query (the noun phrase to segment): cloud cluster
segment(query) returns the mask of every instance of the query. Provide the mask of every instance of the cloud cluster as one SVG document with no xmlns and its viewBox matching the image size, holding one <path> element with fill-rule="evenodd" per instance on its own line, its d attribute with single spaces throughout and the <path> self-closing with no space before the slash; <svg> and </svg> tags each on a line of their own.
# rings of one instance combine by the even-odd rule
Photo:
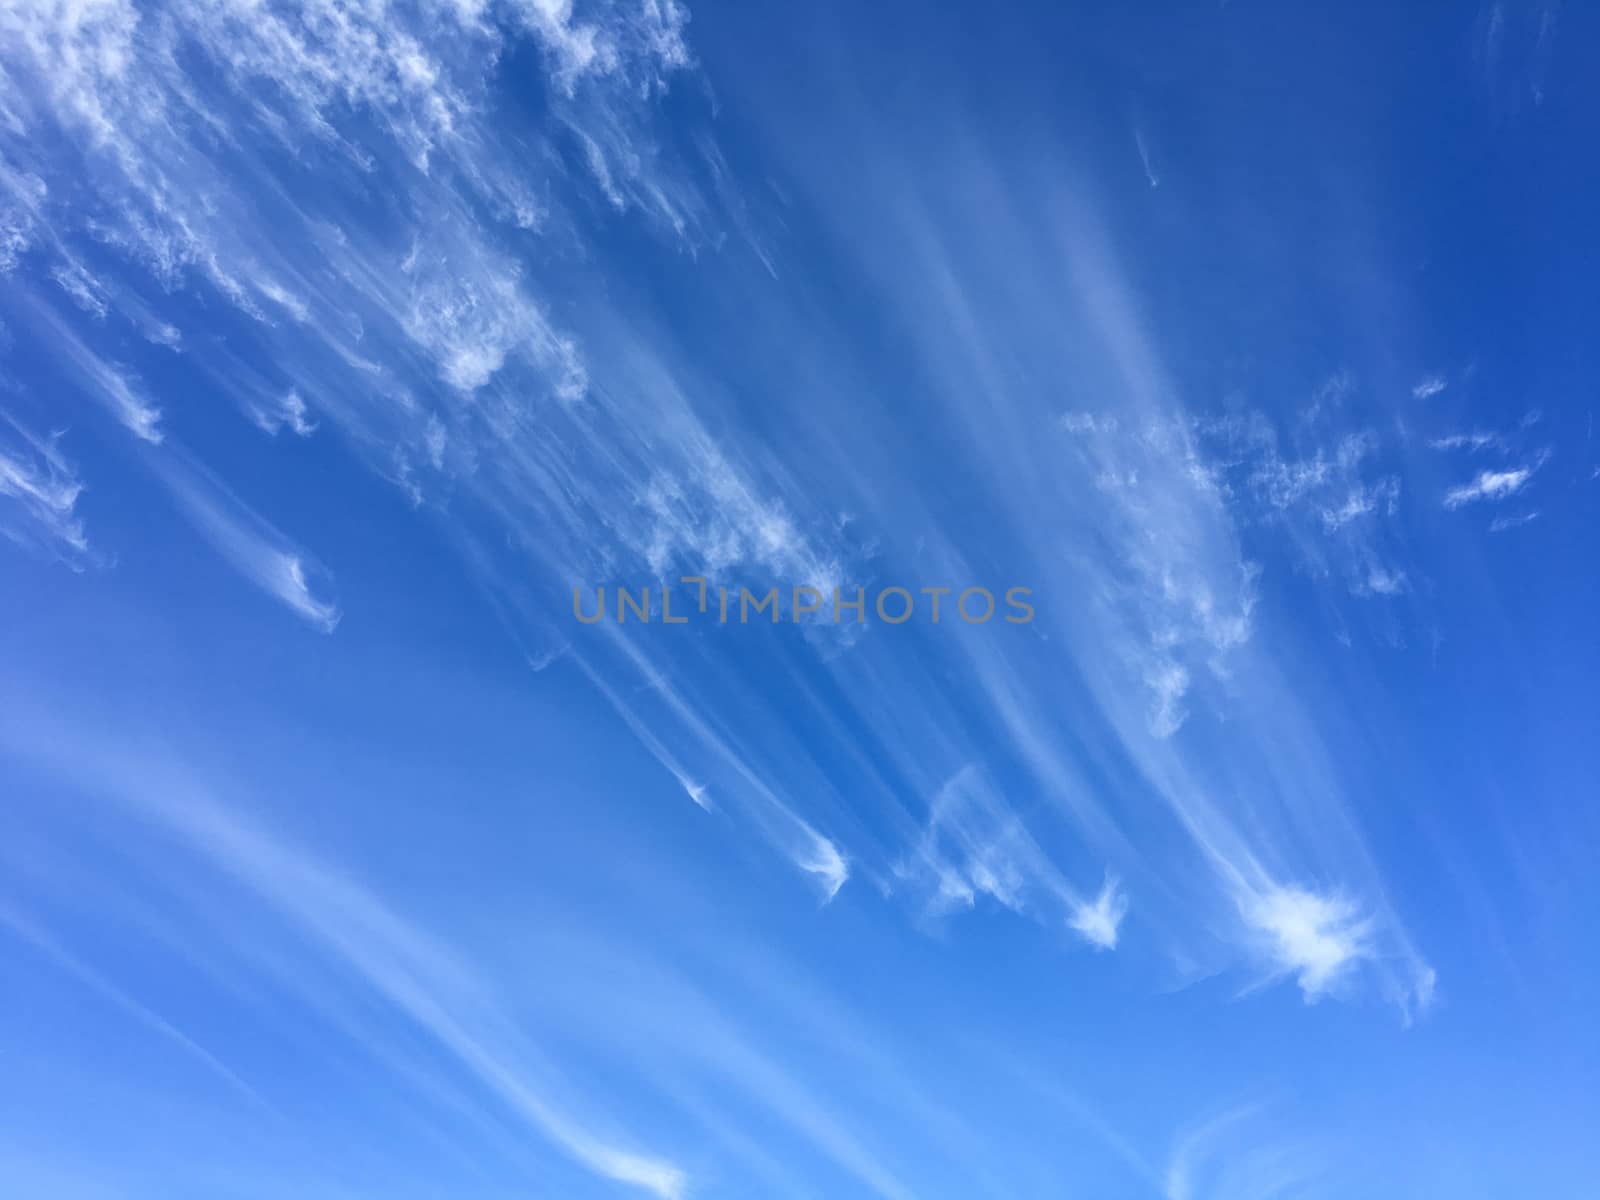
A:
<svg viewBox="0 0 1600 1200">
<path fill-rule="evenodd" d="M 1263 894 L 1251 896 L 1247 904 L 1246 919 L 1269 938 L 1268 955 L 1283 972 L 1293 974 L 1307 999 L 1316 999 L 1372 953 L 1372 921 L 1347 899 L 1334 895 L 1321 895 L 1296 887 L 1277 887 Z"/>
<path fill-rule="evenodd" d="M 700 250 L 731 228 L 752 242 L 767 281 L 777 270 L 709 136 L 667 154 L 654 107 L 669 79 L 690 68 L 683 10 L 673 2 L 390 5 L 308 0 L 264 10 L 244 3 L 180 3 L 157 15 L 120 0 L 76 9 L 28 6 L 5 15 L 3 260 L 74 315 L 49 319 L 79 383 L 140 443 L 196 530 L 250 582 L 323 633 L 341 620 L 326 568 L 181 448 L 182 399 L 155 401 L 107 347 L 125 325 L 199 363 L 245 417 L 269 435 L 328 427 L 419 507 L 432 507 L 531 662 L 572 661 L 699 809 L 742 821 L 831 899 L 855 872 L 896 871 L 938 905 L 993 903 L 1046 916 L 1098 948 L 1116 946 L 1139 860 L 1117 807 L 1094 784 L 1108 771 L 1133 795 L 1157 797 L 1212 875 L 1212 903 L 1236 900 L 1238 877 L 1252 880 L 1231 941 L 1295 971 L 1310 995 L 1362 957 L 1354 926 L 1275 881 L 1304 876 L 1282 827 L 1345 828 L 1338 796 L 1224 800 L 1203 779 L 1188 722 L 1239 712 L 1238 690 L 1281 729 L 1302 711 L 1262 677 L 1260 532 L 1361 597 L 1397 597 L 1408 586 L 1388 529 L 1401 486 L 1374 434 L 1327 419 L 1290 427 L 1244 409 L 1202 415 L 1187 407 L 1103 230 L 1050 189 L 961 160 L 947 198 L 983 201 L 956 219 L 890 187 L 862 212 L 894 214 L 892 232 L 851 225 L 867 273 L 881 269 L 889 306 L 919 333 L 911 359 L 936 387 L 932 420 L 971 434 L 970 477 L 980 533 L 948 529 L 947 481 L 901 454 L 902 431 L 841 440 L 857 413 L 822 400 L 806 424 L 825 431 L 801 452 L 780 438 L 726 436 L 743 401 L 719 396 L 660 316 L 607 275 L 618 220 L 674 249 Z M 963 638 L 936 679 L 910 656 L 873 652 L 872 638 L 759 657 L 764 683 L 794 691 L 783 704 L 739 690 L 740 655 L 621 639 L 614 628 L 574 650 L 542 601 L 552 584 L 723 572 L 827 590 L 882 555 L 879 538 L 914 548 L 917 570 L 967 580 L 994 550 L 1085 607 L 1060 641 L 1007 650 Z M 1066 378 L 1055 329 L 1001 320 L 1006 311 L 1055 312 L 1064 306 L 1082 318 L 1085 357 L 1107 379 L 1115 404 L 1067 412 L 1008 370 L 1012 345 L 1031 345 Z M 802 714 L 825 730 L 850 723 L 863 748 L 844 776 L 894 797 L 880 823 L 850 811 L 834 763 L 795 732 Z M 1042 848 L 1037 819 L 979 780 L 1000 762 L 1084 837 L 1069 870 Z M 544 70 L 527 105 L 501 107 L 494 67 L 531 43 Z M 804 346 L 827 395 L 853 395 L 861 364 L 819 336 Z M 817 326 L 798 303 L 755 290 L 784 354 Z M 1051 236 L 1022 247 L 992 214 L 994 194 L 1015 198 Z M 1329 838 L 1330 876 L 1371 881 L 1357 836 Z M 976 303 L 979 263 L 1023 263 L 994 305 Z M 219 334 L 183 328 L 180 293 L 224 314 Z M 1272 735 L 1251 757 L 1263 779 L 1287 774 Z M 1404 941 L 1391 915 L 1370 905 L 1370 943 Z M 1349 381 L 1339 377 L 1310 406 L 1333 412 Z M 948 705 L 937 697 L 953 678 L 972 699 Z M 873 696 L 916 696 L 911 717 Z M 1066 702 L 1095 735 L 1080 735 L 1063 716 Z"/>
</svg>

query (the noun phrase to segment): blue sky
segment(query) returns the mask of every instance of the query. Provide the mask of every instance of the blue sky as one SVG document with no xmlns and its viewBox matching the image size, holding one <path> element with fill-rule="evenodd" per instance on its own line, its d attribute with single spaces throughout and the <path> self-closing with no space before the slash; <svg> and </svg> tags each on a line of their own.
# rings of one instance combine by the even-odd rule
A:
<svg viewBox="0 0 1600 1200">
<path fill-rule="evenodd" d="M 1268 1198 L 1579 1195 L 1600 1189 L 1597 1088 L 1596 543 L 1600 12 L 1552 1 L 1415 6 L 746 4 L 116 0 L 21 0 L 0 14 L 0 1194 L 33 1197 L 467 1197 Z M 870 599 L 888 587 L 1029 588 L 1033 621 L 877 620 Z M 722 623 L 694 611 L 688 577 L 785 596 L 780 622 Z M 600 588 L 653 589 L 655 621 L 579 623 L 571 602 Z M 794 588 L 861 589 L 868 620 L 792 619 Z M 667 585 L 692 620 L 660 622 Z"/>
</svg>

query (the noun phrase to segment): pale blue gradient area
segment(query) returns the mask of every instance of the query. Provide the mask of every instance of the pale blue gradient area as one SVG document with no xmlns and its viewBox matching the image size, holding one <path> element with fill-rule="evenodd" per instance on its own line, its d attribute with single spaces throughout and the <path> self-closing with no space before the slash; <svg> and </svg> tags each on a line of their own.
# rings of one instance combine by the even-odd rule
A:
<svg viewBox="0 0 1600 1200">
<path fill-rule="evenodd" d="M 1588 1194 L 1596 1189 L 1597 636 L 1595 379 L 1600 30 L 1592 11 L 1536 2 L 1319 13 L 1232 1 L 1221 6 L 563 5 L 14 6 L 0 21 L 0 1195 L 26 1197 L 1164 1197 L 1168 1200 Z M 571 588 L 683 586 L 683 574 L 731 588 L 1030 587 L 1033 622 L 793 623 L 579 624 Z"/>
</svg>

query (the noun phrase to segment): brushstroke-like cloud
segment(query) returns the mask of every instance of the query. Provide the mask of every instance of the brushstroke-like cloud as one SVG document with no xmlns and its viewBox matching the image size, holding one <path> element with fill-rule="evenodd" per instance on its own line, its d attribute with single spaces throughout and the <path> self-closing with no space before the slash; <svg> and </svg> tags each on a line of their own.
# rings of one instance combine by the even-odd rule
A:
<svg viewBox="0 0 1600 1200">
<path fill-rule="evenodd" d="M 1037 842 L 1018 813 L 1008 804 L 979 769 L 968 765 L 944 785 L 932 799 L 926 824 L 912 849 L 896 868 L 897 878 L 917 889 L 935 914 L 974 906 L 983 898 L 1014 911 L 1063 922 L 1096 949 L 1114 949 L 1129 902 L 1118 881 L 1109 875 L 1092 899 L 1078 892 Z"/>
<path fill-rule="evenodd" d="M 232 567 L 257 587 L 280 602 L 320 632 L 333 633 L 342 616 L 336 601 L 328 596 L 332 578 L 317 560 L 252 510 L 207 471 L 182 452 L 174 450 L 158 460 L 156 471 L 192 525 Z"/>
<path fill-rule="evenodd" d="M 0 534 L 14 542 L 58 558 L 72 566 L 82 566 L 91 552 L 83 521 L 76 510 L 83 488 L 77 470 L 60 450 L 61 435 L 40 436 L 7 415 L 0 412 L 0 502 Z"/>
<path fill-rule="evenodd" d="M 91 747 L 54 725 L 36 725 L 25 745 L 16 731 L 7 731 L 6 752 L 40 762 L 175 836 L 193 860 L 168 863 L 168 869 L 193 870 L 195 862 L 218 873 L 217 878 L 248 890 L 294 933 L 293 960 L 274 964 L 285 975 L 278 983 L 317 1007 L 316 981 L 328 967 L 358 983 L 373 999 L 410 1021 L 438 1053 L 447 1055 L 532 1130 L 599 1177 L 636 1188 L 664 1200 L 680 1200 L 689 1185 L 686 1170 L 666 1158 L 632 1150 L 592 1131 L 541 1088 L 526 1066 L 537 1058 L 523 1035 L 495 1003 L 485 982 L 443 943 L 412 922 L 359 881 L 220 801 L 203 781 L 167 758 L 106 743 Z M 420 1060 L 407 1070 L 413 1081 L 424 1074 Z M 132 1003 L 113 990 L 110 994 L 125 1006 Z M 163 1025 L 166 1037 L 183 1036 Z M 140 1020 L 156 1019 L 138 1008 Z"/>
<path fill-rule="evenodd" d="M 1469 504 L 1485 501 L 1497 501 L 1517 494 L 1526 486 L 1536 470 L 1536 466 L 1524 466 L 1498 470 L 1484 470 L 1467 483 L 1451 489 L 1446 493 L 1443 502 L 1445 508 L 1454 509 Z"/>
</svg>

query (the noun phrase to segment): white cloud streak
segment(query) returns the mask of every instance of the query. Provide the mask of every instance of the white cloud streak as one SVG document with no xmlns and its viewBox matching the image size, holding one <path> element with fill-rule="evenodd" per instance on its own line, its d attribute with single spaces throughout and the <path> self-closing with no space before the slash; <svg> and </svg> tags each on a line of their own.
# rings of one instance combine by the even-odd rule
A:
<svg viewBox="0 0 1600 1200">
<path fill-rule="evenodd" d="M 982 897 L 1011 910 L 1049 920 L 1060 920 L 1096 949 L 1114 949 L 1129 902 L 1118 881 L 1108 874 L 1097 896 L 1088 899 L 1072 887 L 1017 814 L 980 770 L 969 765 L 945 784 L 931 800 L 926 826 L 896 871 L 897 878 L 918 888 L 933 913 L 974 907 Z"/>
<path fill-rule="evenodd" d="M 1272 1120 L 1270 1111 L 1261 1104 L 1244 1104 L 1183 1130 L 1175 1143 L 1166 1170 L 1163 1189 L 1166 1200 L 1283 1200 L 1307 1194 L 1327 1173 L 1316 1145 L 1302 1138 L 1286 1138 Z"/>
<path fill-rule="evenodd" d="M 333 633 L 342 615 L 337 603 L 326 594 L 332 582 L 328 572 L 308 553 L 278 531 L 184 453 L 174 450 L 153 461 L 158 475 L 196 530 L 244 577 L 322 633 Z"/>
<path fill-rule="evenodd" d="M 1039 587 L 1079 599 L 1062 637 L 1068 655 L 1052 661 L 1047 708 L 1065 704 L 1066 679 L 1082 678 L 1090 700 L 1074 707 L 1078 738 L 1116 746 L 1098 765 L 1132 771 L 1124 795 L 1147 790 L 1165 803 L 1213 870 L 1218 926 L 1244 961 L 1304 980 L 1308 997 L 1361 970 L 1407 1014 L 1422 1008 L 1433 977 L 1383 898 L 1375 867 L 1336 785 L 1310 780 L 1298 756 L 1326 758 L 1303 702 L 1254 641 L 1259 568 L 1243 548 L 1244 534 L 1283 530 L 1316 566 L 1336 551 L 1350 589 L 1395 594 L 1403 577 L 1382 522 L 1398 505 L 1399 487 L 1374 433 L 1331 429 L 1325 446 L 1290 456 L 1260 417 L 1216 421 L 1187 414 L 1109 247 L 1112 240 L 1086 207 L 1084 180 L 1073 175 L 1046 189 L 1048 219 L 1030 208 L 1034 191 L 998 174 L 980 147 L 957 153 L 941 186 L 910 194 L 886 171 L 874 206 L 894 213 L 908 237 L 882 229 L 854 244 L 906 293 L 899 298 L 920 328 L 957 331 L 924 343 L 926 377 L 950 381 L 938 398 L 991 472 L 991 494 L 1006 500 L 989 517 L 1031 549 L 1030 570 Z M 1049 321 L 1033 343 L 1021 314 L 1046 311 L 1078 318 L 1077 337 L 1061 373 L 1107 392 L 1110 411 L 1038 411 L 1029 372 L 1008 373 L 1004 363 L 1059 344 L 1061 322 Z M 985 316 L 961 285 L 986 278 L 981 263 L 1020 263 Z M 1205 738 L 1188 739 L 1186 725 L 1202 710 L 1208 718 Z M 1058 232 L 1049 254 L 1034 233 L 1042 222 Z M 1336 920 L 1343 895 L 1360 896 L 1348 920 Z M 1337 396 L 1323 396 L 1322 427 L 1332 423 Z M 1343 885 L 1295 886 L 1296 879 L 1343 880 Z M 1060 442 L 1040 440 L 1046 422 L 1061 430 Z M 976 238 L 957 238 L 950 230 L 981 230 Z"/>
<path fill-rule="evenodd" d="M 1487 449 L 1497 449 L 1503 447 L 1503 440 L 1498 434 L 1481 431 L 1475 431 L 1464 434 L 1454 434 L 1432 439 L 1429 443 L 1431 448 L 1442 451 L 1463 450 L 1475 452 Z"/>
<path fill-rule="evenodd" d="M 20 83 L 3 96 L 29 128 L 59 129 L 101 173 L 94 236 L 169 287 L 223 297 L 285 378 L 235 397 L 248 414 L 266 397 L 299 396 L 420 505 L 439 493 L 470 496 L 511 549 L 480 573 L 503 596 L 532 568 L 560 581 L 750 566 L 786 582 L 832 582 L 852 563 L 841 537 L 776 454 L 741 453 L 710 432 L 709 404 L 654 330 L 573 302 L 558 318 L 518 250 L 532 230 L 559 229 L 582 246 L 582 221 L 635 213 L 680 245 L 698 245 L 707 219 L 701 183 L 656 155 L 641 131 L 648 100 L 689 60 L 678 6 L 463 5 L 406 13 L 328 0 L 266 12 L 248 6 L 179 4 L 158 23 L 132 5 L 108 0 L 77 21 L 37 9 L 9 17 Z M 1404 577 L 1377 559 L 1372 526 L 1397 503 L 1398 487 L 1372 465 L 1372 441 L 1360 435 L 1296 453 L 1245 429 L 1253 453 L 1237 471 L 1215 451 L 1218 437 L 1188 414 L 1102 230 L 1074 200 L 1076 180 L 1018 187 L 955 149 L 951 198 L 985 200 L 957 222 L 894 189 L 875 207 L 915 234 L 909 248 L 886 236 L 863 259 L 890 258 L 896 310 L 910 328 L 945 331 L 922 348 L 927 377 L 956 381 L 938 399 L 948 420 L 974 432 L 975 467 L 1039 581 L 1086 598 L 1084 618 L 1038 656 L 1093 721 L 1096 764 L 1167 804 L 1239 910 L 1237 938 L 1259 950 L 1263 923 L 1309 979 L 1344 926 L 1284 909 L 1282 879 L 1350 876 L 1372 883 L 1358 836 L 1327 838 L 1332 872 L 1296 870 L 1291 838 L 1206 785 L 1184 729 L 1247 680 L 1270 728 L 1240 749 L 1265 777 L 1287 775 L 1274 735 L 1300 715 L 1292 696 L 1263 677 L 1254 639 L 1261 567 L 1243 549 L 1248 522 L 1277 522 L 1308 547 L 1314 534 L 1340 545 L 1353 586 Z M 613 643 L 596 652 L 598 676 L 618 664 L 646 685 L 641 698 L 607 685 L 605 696 L 695 802 L 732 797 L 741 815 L 831 898 L 848 879 L 853 857 L 748 750 L 783 726 L 774 712 L 712 714 L 673 676 L 666 650 Z M 1093 898 L 1069 888 L 1014 813 L 984 805 L 922 831 L 935 843 L 913 858 L 940 889 L 1014 906 L 1036 891 L 1067 926 L 1097 947 L 1116 944 L 1126 900 L 1111 878 Z M 959 660 L 1010 754 L 1101 849 L 1122 848 L 1123 836 L 1064 741 L 1055 693 L 993 651 L 964 647 Z M 1007 282 L 1021 311 L 1081 313 L 1087 350 L 1117 401 L 1115 416 L 1056 415 L 1007 375 L 1005 346 L 1028 332 L 994 327 L 1006 307 L 977 304 L 964 258 L 1030 265 Z M 319 629 L 339 619 L 311 560 L 195 469 L 172 485 L 193 520 L 243 574 Z M 354 231 L 295 182 L 212 150 L 218 115 L 195 105 L 179 41 L 226 81 L 224 96 L 297 156 L 357 190 L 393 193 L 392 227 Z M 488 104 L 483 69 L 517 28 L 529 32 L 546 58 L 553 99 L 549 122 L 529 130 Z M 948 723 L 879 721 L 872 732 L 907 780 L 935 774 L 921 759 Z M 839 506 L 911 483 L 903 464 L 864 448 L 834 480 Z M 1338 796 L 1304 787 L 1259 806 L 1318 833 L 1348 827 Z M 533 188 L 499 164 L 531 160 L 548 176 L 583 189 Z M 906 533 L 916 501 L 899 494 L 873 534 Z M 122 405 L 119 419 L 146 441 L 159 438 L 155 415 Z M 33 188 L 15 226 L 26 242 L 49 195 Z M 1375 940 L 1404 940 L 1381 905 L 1371 905 Z M 992 216 L 1042 198 L 1026 226 Z M 43 167 L 31 146 L 13 138 L 25 170 Z M 869 460 L 892 469 L 884 484 L 869 483 Z M 1042 234 L 1023 248 L 1006 241 L 1024 227 Z M 808 321 L 781 318 L 785 345 Z M 851 393 L 847 369 L 822 381 Z M 954 243 L 950 230 L 979 231 L 972 245 Z M 1066 453 L 1051 429 L 1080 438 Z M 267 425 L 296 426 L 269 406 Z"/>
<path fill-rule="evenodd" d="M 1531 510 L 1520 514 L 1499 516 L 1492 520 L 1489 526 L 1489 532 L 1494 533 L 1506 532 L 1530 523 L 1538 519 L 1541 514 L 1539 510 Z"/>
<path fill-rule="evenodd" d="M 272 1111 L 256 1089 L 212 1053 L 166 1019 L 129 994 L 65 947 L 54 937 L 20 914 L 0 906 L 0 927 L 7 927 L 53 964 L 138 1023 L 173 1045 L 229 1087 L 263 1110 Z"/>
<path fill-rule="evenodd" d="M 0 499 L 10 503 L 0 506 L 0 534 L 15 542 L 58 558 L 76 568 L 88 558 L 91 548 L 76 506 L 84 488 L 75 466 L 59 451 L 60 433 L 42 437 L 0 412 Z"/>
<path fill-rule="evenodd" d="M 1536 466 L 1524 466 L 1498 470 L 1484 470 L 1467 483 L 1451 489 L 1445 495 L 1443 503 L 1447 509 L 1455 509 L 1470 504 L 1486 501 L 1497 501 L 1518 494 L 1535 474 Z"/>
<path fill-rule="evenodd" d="M 136 439 L 152 445 L 160 444 L 164 436 L 161 426 L 162 413 L 135 376 L 124 367 L 106 360 L 87 345 L 64 321 L 47 310 L 40 309 L 40 324 L 48 336 L 49 342 L 76 382 L 93 402 L 101 406 Z"/>
<path fill-rule="evenodd" d="M 541 1088 L 527 1067 L 539 1056 L 495 1004 L 483 980 L 437 939 L 414 925 L 364 885 L 218 800 L 204 782 L 163 757 L 142 751 L 135 754 L 107 739 L 93 746 L 48 724 L 39 724 L 25 740 L 16 730 L 6 730 L 6 751 L 42 763 L 167 830 L 222 878 L 243 885 L 297 932 L 305 962 L 332 963 L 412 1023 L 536 1133 L 597 1176 L 669 1200 L 680 1200 L 689 1185 L 686 1171 L 666 1158 L 637 1151 L 595 1133 Z M 319 974 L 315 969 L 288 972 L 289 982 Z"/>
</svg>

